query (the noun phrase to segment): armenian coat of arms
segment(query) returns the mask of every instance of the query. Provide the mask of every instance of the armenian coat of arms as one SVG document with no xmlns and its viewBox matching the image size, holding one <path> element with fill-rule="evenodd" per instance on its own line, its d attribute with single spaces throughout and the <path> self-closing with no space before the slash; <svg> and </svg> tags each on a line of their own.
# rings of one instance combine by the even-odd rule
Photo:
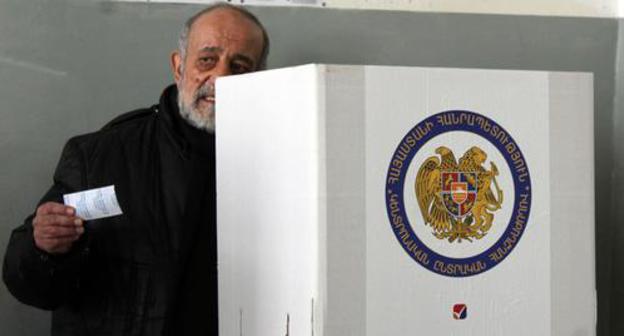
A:
<svg viewBox="0 0 624 336">
<path fill-rule="evenodd" d="M 433 230 L 433 235 L 439 239 L 446 239 L 450 242 L 466 240 L 480 239 L 487 235 L 494 220 L 494 213 L 500 209 L 503 202 L 503 193 L 496 180 L 499 172 L 494 162 L 490 161 L 490 171 L 481 165 L 487 160 L 487 154 L 478 147 L 474 146 L 467 150 L 457 163 L 453 152 L 448 147 L 440 146 L 434 151 L 441 157 L 435 156 L 428 157 L 419 168 L 415 182 L 415 191 L 418 202 L 425 224 L 431 226 Z M 493 184 L 495 191 L 491 190 Z"/>
</svg>

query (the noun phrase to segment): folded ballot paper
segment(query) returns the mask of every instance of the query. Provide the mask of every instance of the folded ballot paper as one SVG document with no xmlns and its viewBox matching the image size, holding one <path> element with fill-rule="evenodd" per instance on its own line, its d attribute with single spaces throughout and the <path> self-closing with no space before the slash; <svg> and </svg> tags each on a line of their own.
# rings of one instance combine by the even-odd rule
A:
<svg viewBox="0 0 624 336">
<path fill-rule="evenodd" d="M 114 187 L 113 185 L 105 187 L 99 188 L 63 195 L 65 205 L 72 206 L 76 211 L 76 216 L 86 220 L 90 220 L 121 215 L 122 211 L 118 203 Z"/>
<path fill-rule="evenodd" d="M 592 74 L 527 71 L 363 66 L 309 65 L 218 79 L 217 88 L 217 126 L 218 244 L 220 336 L 306 335 L 341 336 L 435 335 L 514 336 L 539 335 L 595 335 L 593 108 Z"/>
</svg>

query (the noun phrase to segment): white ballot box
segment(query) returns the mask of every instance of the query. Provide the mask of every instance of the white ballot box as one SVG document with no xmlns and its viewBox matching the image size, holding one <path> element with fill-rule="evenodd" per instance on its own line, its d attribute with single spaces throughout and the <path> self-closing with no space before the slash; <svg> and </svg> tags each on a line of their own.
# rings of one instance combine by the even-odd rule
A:
<svg viewBox="0 0 624 336">
<path fill-rule="evenodd" d="M 218 79 L 217 88 L 217 179 L 220 336 L 308 336 L 490 335 L 494 336 L 595 335 L 596 310 L 594 244 L 593 98 L 591 74 L 549 72 L 367 66 L 309 65 Z"/>
</svg>

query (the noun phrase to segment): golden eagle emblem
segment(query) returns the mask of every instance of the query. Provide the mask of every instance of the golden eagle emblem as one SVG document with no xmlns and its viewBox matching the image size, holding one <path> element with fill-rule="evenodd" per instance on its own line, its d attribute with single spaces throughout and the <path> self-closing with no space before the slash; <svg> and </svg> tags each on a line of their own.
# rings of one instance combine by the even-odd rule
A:
<svg viewBox="0 0 624 336">
<path fill-rule="evenodd" d="M 433 156 L 426 159 L 419 169 L 415 181 L 415 191 L 418 202 L 425 224 L 431 226 L 433 230 L 433 235 L 439 239 L 446 239 L 450 242 L 483 238 L 491 228 L 494 218 L 494 212 L 500 209 L 503 202 L 503 193 L 496 180 L 499 172 L 495 164 L 490 160 L 490 170 L 485 169 L 482 165 L 487 159 L 487 154 L 478 147 L 474 146 L 467 150 L 457 163 L 453 153 L 448 147 L 440 146 L 434 151 L 441 157 Z M 492 190 L 492 183 L 495 187 L 496 195 Z"/>
</svg>

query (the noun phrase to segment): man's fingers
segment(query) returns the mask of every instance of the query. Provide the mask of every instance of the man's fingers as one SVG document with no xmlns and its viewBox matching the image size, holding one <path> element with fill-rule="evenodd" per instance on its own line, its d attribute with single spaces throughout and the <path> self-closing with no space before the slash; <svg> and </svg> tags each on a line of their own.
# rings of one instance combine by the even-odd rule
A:
<svg viewBox="0 0 624 336">
<path fill-rule="evenodd" d="M 61 238 L 44 239 L 36 240 L 37 247 L 47 252 L 52 254 L 65 253 L 69 251 L 72 245 L 79 237 L 59 237 Z"/>
<path fill-rule="evenodd" d="M 54 202 L 46 202 L 38 207 L 36 212 L 37 216 L 41 215 L 54 214 L 62 215 L 71 216 L 75 215 L 75 210 L 73 207 L 67 206 L 63 204 Z"/>
<path fill-rule="evenodd" d="M 83 220 L 75 216 L 75 210 L 71 207 L 61 204 L 53 202 L 43 203 L 37 210 L 37 214 L 33 220 L 33 234 L 36 246 L 46 252 L 56 254 L 68 252 L 75 241 L 79 239 L 84 232 Z"/>
<path fill-rule="evenodd" d="M 44 226 L 39 229 L 34 233 L 36 238 L 47 239 L 52 239 L 79 236 L 84 232 L 84 227 L 52 226 Z"/>
<path fill-rule="evenodd" d="M 82 220 L 79 218 L 71 216 L 59 215 L 38 215 L 33 221 L 34 226 L 70 226 L 68 227 L 82 226 Z"/>
</svg>

